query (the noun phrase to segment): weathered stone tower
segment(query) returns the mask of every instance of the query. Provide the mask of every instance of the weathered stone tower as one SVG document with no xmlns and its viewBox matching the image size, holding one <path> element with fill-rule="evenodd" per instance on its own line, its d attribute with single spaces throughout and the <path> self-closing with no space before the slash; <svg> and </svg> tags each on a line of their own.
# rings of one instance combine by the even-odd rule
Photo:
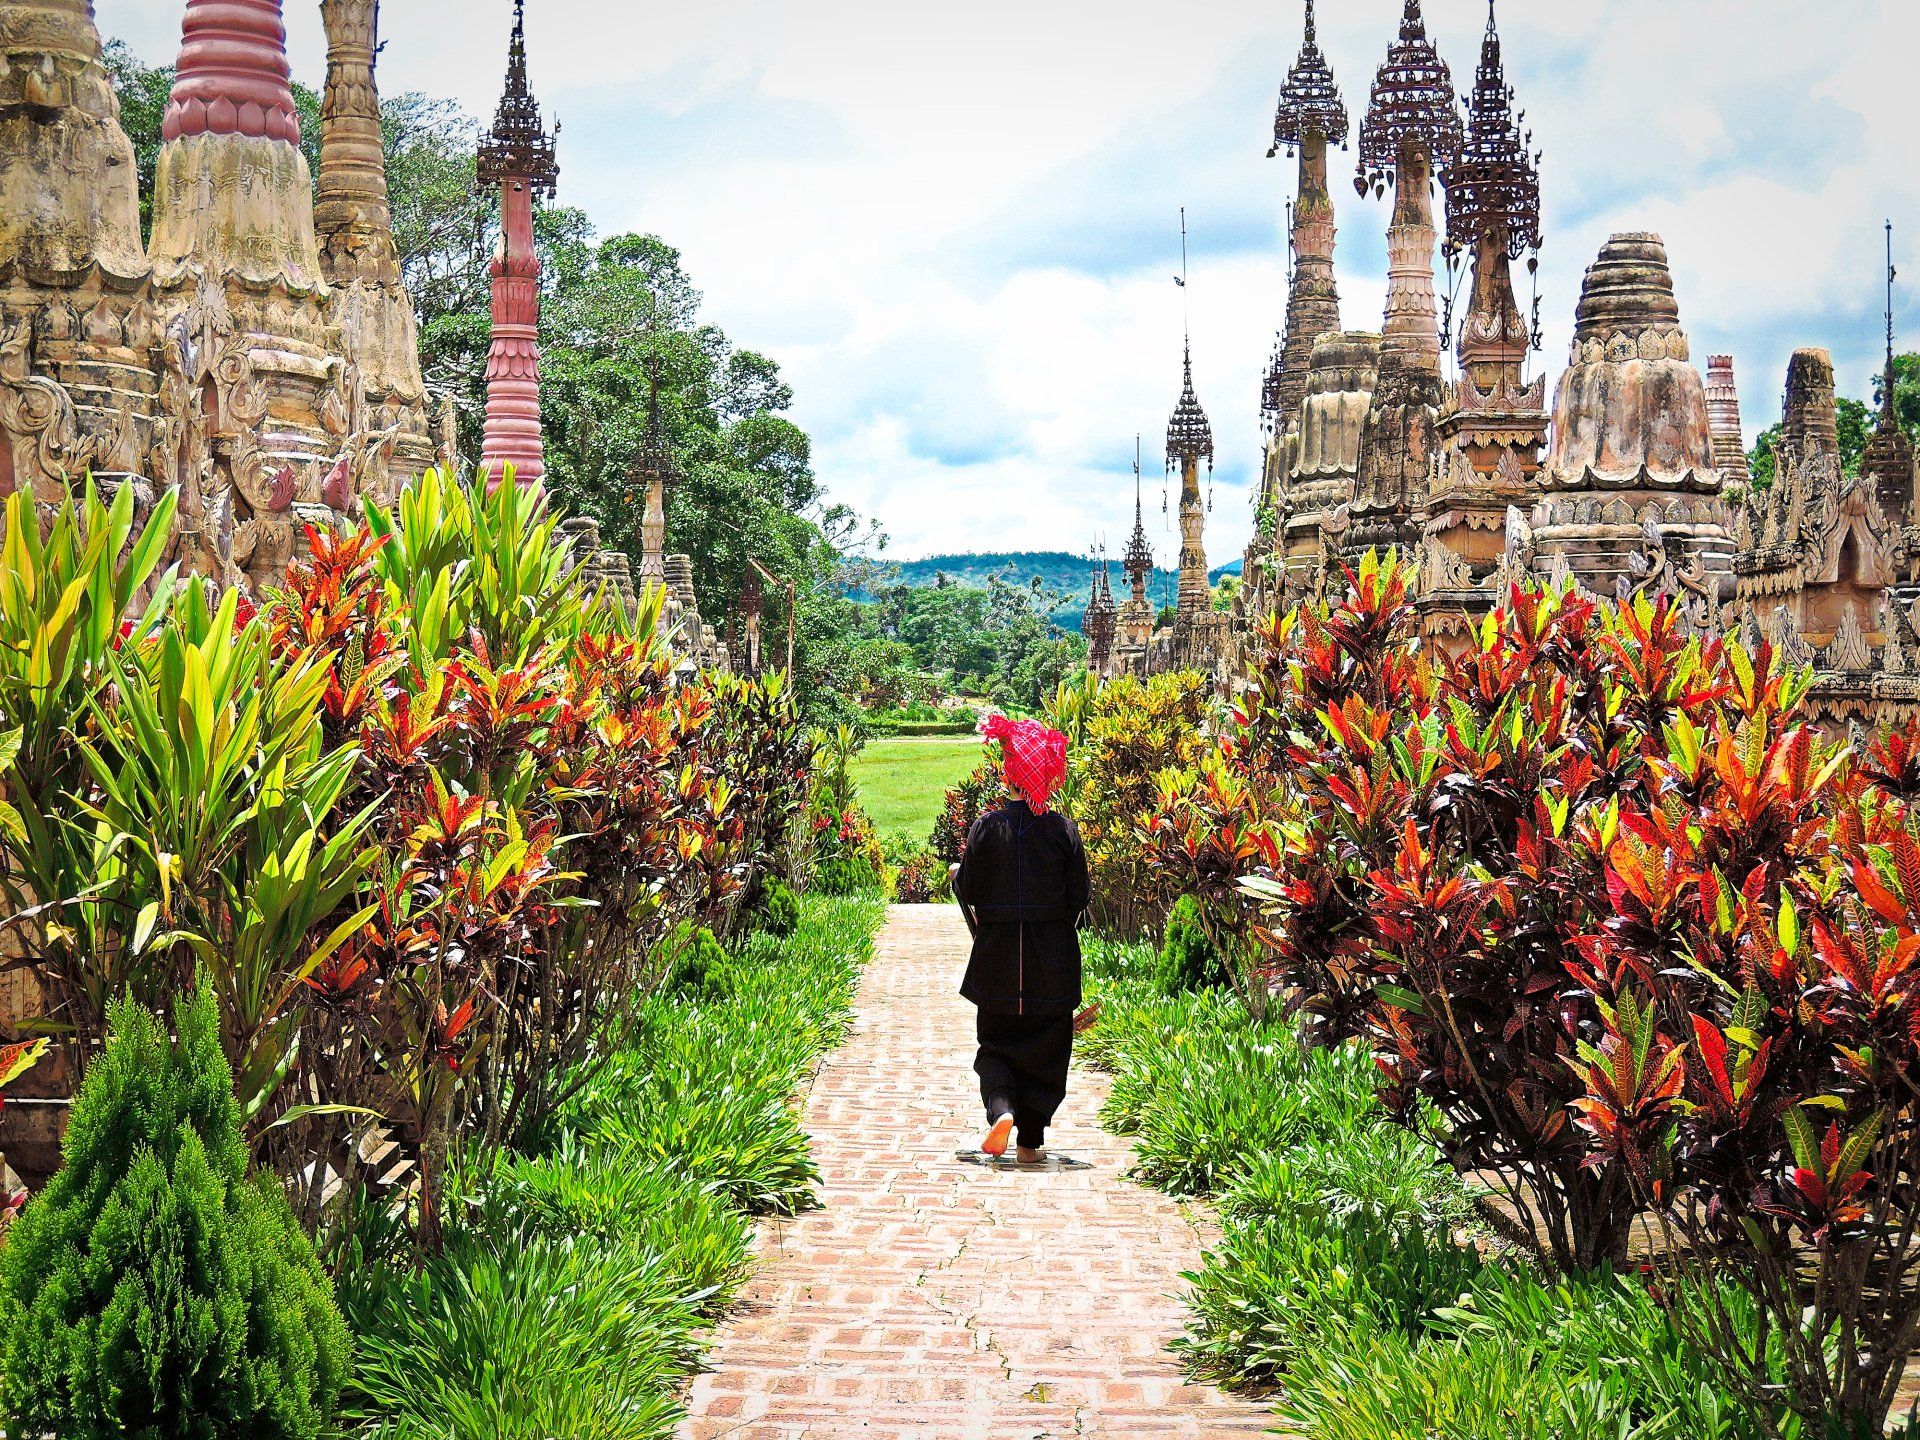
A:
<svg viewBox="0 0 1920 1440">
<path fill-rule="evenodd" d="M 47 506 L 90 471 L 107 478 L 145 471 L 168 451 L 166 429 L 154 416 L 157 385 L 153 370 L 160 332 L 146 292 L 150 269 L 140 235 L 138 187 L 132 145 L 120 127 L 118 103 L 101 60 L 101 42 L 89 0 L 8 0 L 0 5 L 0 276 L 0 494 L 25 486 Z"/>
<path fill-rule="evenodd" d="M 356 489 L 390 504 L 399 487 L 435 464 L 435 449 L 419 359 L 416 314 L 402 278 L 392 227 L 375 69 L 379 0 L 320 0 L 329 46 L 315 218 L 322 267 L 335 293 L 335 311 L 349 359 L 349 395 L 354 405 Z"/>
<path fill-rule="evenodd" d="M 351 476 L 337 464 L 354 426 L 343 348 L 316 242 L 311 175 L 299 142 L 279 0 L 189 0 L 156 174 L 150 249 L 154 292 L 169 332 L 161 374 L 162 407 L 179 418 L 180 558 L 188 570 L 224 582 L 275 583 L 294 554 L 296 500 L 342 512 L 352 503 Z"/>
<path fill-rule="evenodd" d="M 480 149 L 478 182 L 500 192 L 502 235 L 492 263 L 492 337 L 487 368 L 487 397 L 481 469 L 487 485 L 497 484 L 508 465 L 513 468 L 516 484 L 537 487 L 545 476 L 539 398 L 538 333 L 540 263 L 534 248 L 533 204 L 536 197 L 553 198 L 558 176 L 553 137 L 546 132 L 528 80 L 524 28 L 524 0 L 516 0 L 506 85 L 491 134 Z"/>
<path fill-rule="evenodd" d="M 1664 247 L 1656 234 L 1613 235 L 1585 275 L 1568 366 L 1556 389 L 1551 446 L 1538 484 L 1543 492 L 1523 533 L 1509 535 L 1509 547 L 1537 553 L 1531 568 L 1543 575 L 1572 575 L 1590 590 L 1609 597 L 1623 587 L 1653 586 L 1681 595 L 1704 626 L 1722 598 L 1732 559 L 1731 516 L 1722 501 L 1702 376 L 1691 363 Z"/>
<path fill-rule="evenodd" d="M 1323 594 L 1330 579 L 1336 581 L 1359 469 L 1362 441 L 1378 372 L 1381 336 L 1367 332 L 1338 332 L 1322 337 L 1313 348 L 1293 458 L 1285 483 L 1280 543 L 1284 572 L 1283 594 L 1287 603 Z"/>
</svg>

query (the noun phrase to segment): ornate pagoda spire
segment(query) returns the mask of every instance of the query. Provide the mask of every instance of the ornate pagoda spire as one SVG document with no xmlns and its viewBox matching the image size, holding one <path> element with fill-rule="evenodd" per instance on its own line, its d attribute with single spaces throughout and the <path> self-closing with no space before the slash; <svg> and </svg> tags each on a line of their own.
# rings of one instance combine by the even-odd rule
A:
<svg viewBox="0 0 1920 1440">
<path fill-rule="evenodd" d="M 1327 152 L 1330 144 L 1345 145 L 1350 121 L 1331 69 L 1317 44 L 1314 0 L 1306 0 L 1304 42 L 1280 95 L 1269 157 L 1283 150 L 1299 157 L 1298 192 L 1293 210 L 1290 241 L 1294 253 L 1284 339 L 1276 357 L 1270 413 L 1277 433 L 1283 434 L 1298 418 L 1313 343 L 1321 336 L 1340 329 L 1339 304 L 1333 264 L 1336 221 L 1327 179 Z"/>
<path fill-rule="evenodd" d="M 535 197 L 553 198 L 558 176 L 554 138 L 546 131 L 528 80 L 524 28 L 524 0 L 516 0 L 505 88 L 492 131 L 479 149 L 477 183 L 501 191 L 502 236 L 493 261 L 492 339 L 487 368 L 488 389 L 481 468 L 488 484 L 497 484 L 506 467 L 512 465 L 518 485 L 537 486 L 545 474 L 540 419 L 537 333 L 540 265 L 534 248 L 532 208 Z"/>
<path fill-rule="evenodd" d="M 1141 469 L 1137 453 L 1134 469 L 1136 480 L 1136 511 L 1135 522 L 1128 546 L 1123 558 L 1123 574 L 1131 588 L 1133 604 L 1147 605 L 1147 586 L 1154 567 L 1154 557 L 1144 523 L 1141 484 Z"/>
<path fill-rule="evenodd" d="M 1440 340 L 1434 291 L 1433 258 L 1436 236 L 1431 197 L 1434 169 L 1450 166 L 1464 139 L 1449 70 L 1427 38 L 1419 0 L 1406 0 L 1399 36 L 1376 75 L 1359 137 L 1356 188 L 1361 194 L 1393 187 L 1396 202 L 1388 235 L 1388 283 L 1378 380 L 1367 424 L 1348 547 L 1410 547 L 1418 534 L 1412 518 L 1423 502 L 1434 442 L 1434 424 L 1443 400 L 1439 371 Z"/>
<path fill-rule="evenodd" d="M 182 476 L 181 520 L 184 569 L 223 582 L 245 580 L 257 588 L 283 583 L 303 521 L 319 519 L 319 513 L 296 514 L 296 503 L 341 514 L 355 508 L 385 439 L 369 439 L 317 245 L 313 188 L 292 98 L 280 0 L 187 0 L 182 43 L 155 170 L 150 249 L 155 295 L 170 332 L 161 379 L 162 410 L 182 417 L 174 473 Z"/>
<path fill-rule="evenodd" d="M 740 630 L 740 649 L 733 659 L 749 675 L 760 674 L 762 659 L 762 645 L 761 630 L 766 608 L 765 595 L 756 565 L 750 561 L 743 579 L 737 607 Z"/>
<path fill-rule="evenodd" d="M 1177 613 L 1181 616 L 1197 616 L 1211 610 L 1211 590 L 1208 584 L 1204 540 L 1205 503 L 1200 489 L 1199 466 L 1204 458 L 1210 471 L 1215 453 L 1210 423 L 1193 390 L 1190 341 L 1183 352 L 1183 387 L 1168 424 L 1164 459 L 1169 472 L 1177 465 L 1181 479 L 1179 514 L 1181 540 Z"/>
<path fill-rule="evenodd" d="M 280 0 L 188 0 L 176 76 L 161 130 L 164 142 L 205 133 L 262 137 L 299 145 L 300 131 L 291 88 Z"/>
<path fill-rule="evenodd" d="M 1116 608 L 1111 592 L 1105 546 L 1096 546 L 1095 554 L 1099 562 L 1091 581 L 1088 605 L 1082 619 L 1081 631 L 1088 643 L 1088 667 L 1094 674 L 1104 677 L 1110 673 L 1117 622 Z"/>
<path fill-rule="evenodd" d="M 311 177 L 303 151 L 291 87 L 280 0 L 187 0 L 174 82 L 164 117 L 154 190 L 151 253 L 157 283 L 172 284 L 192 270 L 222 274 L 261 289 L 279 285 L 296 295 L 325 294 L 315 235 Z"/>
<path fill-rule="evenodd" d="M 631 489 L 644 493 L 640 577 L 643 583 L 665 582 L 666 489 L 682 479 L 662 417 L 660 393 L 660 370 L 658 356 L 650 355 L 647 362 L 649 394 L 645 427 L 629 471 Z"/>
<path fill-rule="evenodd" d="M 1514 92 L 1505 79 L 1493 0 L 1489 0 L 1488 24 L 1469 108 L 1469 122 L 1464 143 L 1444 171 L 1449 251 L 1471 250 L 1473 267 L 1472 303 L 1460 333 L 1459 356 L 1462 368 L 1482 396 L 1518 390 L 1525 358 L 1534 344 L 1534 326 L 1521 314 L 1513 293 L 1511 263 L 1525 256 L 1534 272 L 1541 240 L 1538 159 L 1513 109 Z"/>
<path fill-rule="evenodd" d="M 1360 133 L 1356 187 L 1363 196 L 1370 187 L 1378 197 L 1391 185 L 1395 192 L 1395 211 L 1389 233 L 1389 286 L 1383 335 L 1382 376 L 1405 366 L 1438 369 L 1439 347 L 1432 260 L 1435 236 L 1431 202 L 1431 182 L 1435 169 L 1450 165 L 1464 140 L 1450 73 L 1426 35 L 1420 0 L 1406 0 L 1399 37 L 1377 73 Z"/>
<path fill-rule="evenodd" d="M 339 294 L 337 312 L 345 345 L 357 372 L 367 429 L 397 433 L 393 457 L 375 486 L 386 500 L 399 484 L 416 477 L 436 460 L 420 365 L 416 313 L 403 281 L 393 232 L 375 71 L 379 0 L 320 0 L 328 46 L 328 72 L 323 106 L 315 221 L 323 270 Z"/>
<path fill-rule="evenodd" d="M 1447 387 L 1446 403 L 1434 429 L 1441 449 L 1428 479 L 1418 599 L 1424 635 L 1436 639 L 1461 632 L 1502 595 L 1493 575 L 1502 560 L 1484 538 L 1503 531 L 1509 506 L 1527 504 L 1548 434 L 1544 375 L 1524 381 L 1525 360 L 1536 344 L 1536 325 L 1515 302 L 1511 266 L 1524 255 L 1535 274 L 1541 234 L 1537 159 L 1513 107 L 1513 90 L 1507 83 L 1491 0 L 1464 142 L 1444 170 L 1450 272 L 1462 251 L 1472 255 L 1471 300 L 1459 332 L 1460 378 Z"/>
</svg>

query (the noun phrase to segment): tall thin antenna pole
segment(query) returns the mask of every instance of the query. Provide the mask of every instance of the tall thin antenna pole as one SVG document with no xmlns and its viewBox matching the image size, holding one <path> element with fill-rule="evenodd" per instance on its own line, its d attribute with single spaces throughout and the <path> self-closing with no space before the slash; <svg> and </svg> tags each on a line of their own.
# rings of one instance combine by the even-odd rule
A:
<svg viewBox="0 0 1920 1440">
<path fill-rule="evenodd" d="M 1894 265 L 1892 244 L 1893 228 L 1890 218 L 1885 222 L 1887 270 L 1886 334 L 1888 363 L 1891 369 L 1894 347 L 1894 284 L 1897 272 Z"/>
<path fill-rule="evenodd" d="M 1182 264 L 1180 283 L 1183 299 L 1183 335 L 1190 350 L 1190 306 L 1187 295 L 1188 279 L 1188 244 L 1187 229 L 1184 205 L 1180 209 L 1180 216 Z"/>
<path fill-rule="evenodd" d="M 1892 244 L 1893 230 L 1891 219 L 1885 221 L 1887 270 L 1886 329 L 1886 365 L 1882 403 L 1882 418 L 1887 421 L 1889 430 L 1898 423 L 1895 405 L 1895 377 L 1894 284 L 1897 273 L 1894 265 Z"/>
</svg>

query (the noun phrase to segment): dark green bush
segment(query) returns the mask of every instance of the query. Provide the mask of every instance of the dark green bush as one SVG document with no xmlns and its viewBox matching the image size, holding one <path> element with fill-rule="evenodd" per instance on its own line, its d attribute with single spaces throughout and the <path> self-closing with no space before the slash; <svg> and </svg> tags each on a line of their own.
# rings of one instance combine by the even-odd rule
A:
<svg viewBox="0 0 1920 1440">
<path fill-rule="evenodd" d="M 814 870 L 813 887 L 818 893 L 830 897 L 840 898 L 880 892 L 885 879 L 880 867 L 862 853 L 835 855 L 820 861 Z"/>
<path fill-rule="evenodd" d="M 800 920 L 799 901 L 791 887 L 781 880 L 770 878 L 762 885 L 757 904 L 752 912 L 752 928 L 780 939 L 792 935 Z"/>
<path fill-rule="evenodd" d="M 230 1068 L 220 1049 L 216 1003 L 204 989 L 175 1007 L 178 1042 L 170 1043 L 157 1017 L 127 1000 L 110 1007 L 111 1040 L 89 1069 L 74 1105 L 61 1170 L 16 1221 L 0 1261 L 0 1312 L 4 1312 L 4 1416 L 10 1434 L 77 1440 L 132 1436 L 144 1440 L 293 1440 L 323 1433 L 347 1368 L 350 1342 L 325 1275 L 275 1183 L 249 1174 Z"/>
<path fill-rule="evenodd" d="M 689 999 L 721 999 L 729 992 L 730 956 L 709 928 L 686 920 L 676 927 L 662 946 L 668 973 L 663 988 L 668 993 Z"/>
<path fill-rule="evenodd" d="M 1156 975 L 1157 983 L 1167 994 L 1231 987 L 1233 980 L 1228 965 L 1201 923 L 1199 900 L 1190 894 L 1181 896 L 1168 914 Z"/>
</svg>

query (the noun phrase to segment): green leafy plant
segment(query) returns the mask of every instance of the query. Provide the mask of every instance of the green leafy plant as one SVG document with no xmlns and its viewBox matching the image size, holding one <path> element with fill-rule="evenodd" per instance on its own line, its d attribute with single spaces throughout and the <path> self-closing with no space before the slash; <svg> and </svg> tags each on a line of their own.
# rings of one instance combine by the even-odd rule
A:
<svg viewBox="0 0 1920 1440">
<path fill-rule="evenodd" d="M 65 1148 L 65 1166 L 16 1221 L 0 1261 L 5 1347 L 0 1396 L 10 1433 L 72 1437 L 311 1437 L 323 1434 L 347 1367 L 349 1341 L 326 1278 L 274 1181 L 250 1176 L 231 1073 L 220 1047 L 218 1009 L 205 986 L 174 1009 L 178 1040 L 170 1043 L 157 1017 L 129 1000 L 111 1008 L 111 1038 L 76 1099 Z"/>
</svg>

